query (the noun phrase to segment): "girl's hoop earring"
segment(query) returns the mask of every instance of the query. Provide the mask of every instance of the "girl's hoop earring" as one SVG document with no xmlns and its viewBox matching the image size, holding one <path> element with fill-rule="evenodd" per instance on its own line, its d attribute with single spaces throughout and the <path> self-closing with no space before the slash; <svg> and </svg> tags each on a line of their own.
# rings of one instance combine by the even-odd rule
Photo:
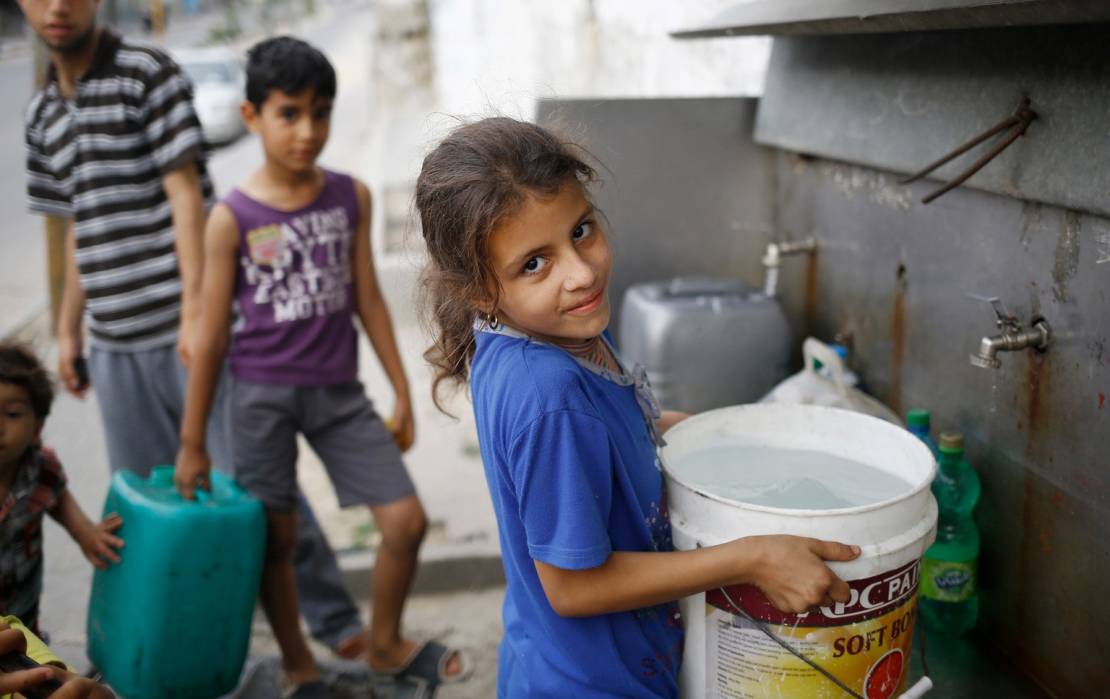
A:
<svg viewBox="0 0 1110 699">
<path fill-rule="evenodd" d="M 489 327 L 494 330 L 498 329 L 500 325 L 499 320 L 494 312 L 486 315 L 486 321 Z"/>
</svg>

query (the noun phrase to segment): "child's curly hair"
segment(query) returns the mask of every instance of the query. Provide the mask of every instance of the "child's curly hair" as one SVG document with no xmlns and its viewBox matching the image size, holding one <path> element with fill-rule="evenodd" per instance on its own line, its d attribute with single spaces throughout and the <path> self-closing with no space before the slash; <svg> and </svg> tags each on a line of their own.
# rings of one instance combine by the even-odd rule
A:
<svg viewBox="0 0 1110 699">
<path fill-rule="evenodd" d="M 445 379 L 460 385 L 466 381 L 475 347 L 472 325 L 480 305 L 496 308 L 498 291 L 488 257 L 488 238 L 500 219 L 516 211 L 529 195 L 553 196 L 568 182 L 587 184 L 596 179 L 595 169 L 585 162 L 589 156 L 583 149 L 556 136 L 553 132 L 534 124 L 505 117 L 492 117 L 458 127 L 426 156 L 416 183 L 415 202 L 430 260 L 422 276 L 428 309 L 435 327 L 434 343 L 423 355 L 434 366 L 433 398 L 442 411 L 437 390 Z"/>
<path fill-rule="evenodd" d="M 51 376 L 31 349 L 21 343 L 3 342 L 0 346 L 0 383 L 5 383 L 21 387 L 27 391 L 33 412 L 40 419 L 44 419 L 49 415 L 55 394 L 54 386 Z"/>
</svg>

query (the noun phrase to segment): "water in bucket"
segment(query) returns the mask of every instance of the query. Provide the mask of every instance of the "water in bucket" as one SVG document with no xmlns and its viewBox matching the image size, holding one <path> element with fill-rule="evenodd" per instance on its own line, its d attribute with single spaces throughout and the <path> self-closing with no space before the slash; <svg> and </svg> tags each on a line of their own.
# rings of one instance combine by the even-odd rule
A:
<svg viewBox="0 0 1110 699">
<path fill-rule="evenodd" d="M 906 480 L 870 465 L 822 451 L 761 446 L 748 443 L 721 441 L 690 453 L 675 467 L 674 472 L 692 486 L 725 498 L 753 505 L 804 510 L 822 510 L 848 508 L 880 502 L 893 498 L 910 490 L 911 486 Z"/>
</svg>

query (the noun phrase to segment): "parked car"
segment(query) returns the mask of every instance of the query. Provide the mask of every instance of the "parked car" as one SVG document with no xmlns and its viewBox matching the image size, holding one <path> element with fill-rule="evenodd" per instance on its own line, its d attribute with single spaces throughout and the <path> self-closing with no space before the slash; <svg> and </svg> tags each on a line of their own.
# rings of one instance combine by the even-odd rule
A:
<svg viewBox="0 0 1110 699">
<path fill-rule="evenodd" d="M 244 98 L 245 77 L 240 59 L 237 53 L 228 48 L 185 49 L 174 53 L 175 58 L 195 87 L 194 104 L 205 135 L 209 142 L 217 144 L 231 142 L 245 130 L 240 115 L 240 105 Z"/>
</svg>

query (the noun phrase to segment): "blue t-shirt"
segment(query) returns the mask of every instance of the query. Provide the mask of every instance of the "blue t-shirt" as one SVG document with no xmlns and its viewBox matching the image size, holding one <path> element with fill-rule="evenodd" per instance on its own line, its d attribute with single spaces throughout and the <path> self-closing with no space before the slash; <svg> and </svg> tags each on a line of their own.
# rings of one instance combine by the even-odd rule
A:
<svg viewBox="0 0 1110 699">
<path fill-rule="evenodd" d="M 563 618 L 550 606 L 534 566 L 534 559 L 564 569 L 588 569 L 602 565 L 613 551 L 650 552 L 672 550 L 665 495 L 655 447 L 633 387 L 591 371 L 559 348 L 519 338 L 479 331 L 471 372 L 472 395 L 483 462 L 497 517 L 507 584 L 503 613 L 505 634 L 499 650 L 499 697 L 676 697 L 684 633 L 677 603 L 591 617 Z"/>
</svg>

